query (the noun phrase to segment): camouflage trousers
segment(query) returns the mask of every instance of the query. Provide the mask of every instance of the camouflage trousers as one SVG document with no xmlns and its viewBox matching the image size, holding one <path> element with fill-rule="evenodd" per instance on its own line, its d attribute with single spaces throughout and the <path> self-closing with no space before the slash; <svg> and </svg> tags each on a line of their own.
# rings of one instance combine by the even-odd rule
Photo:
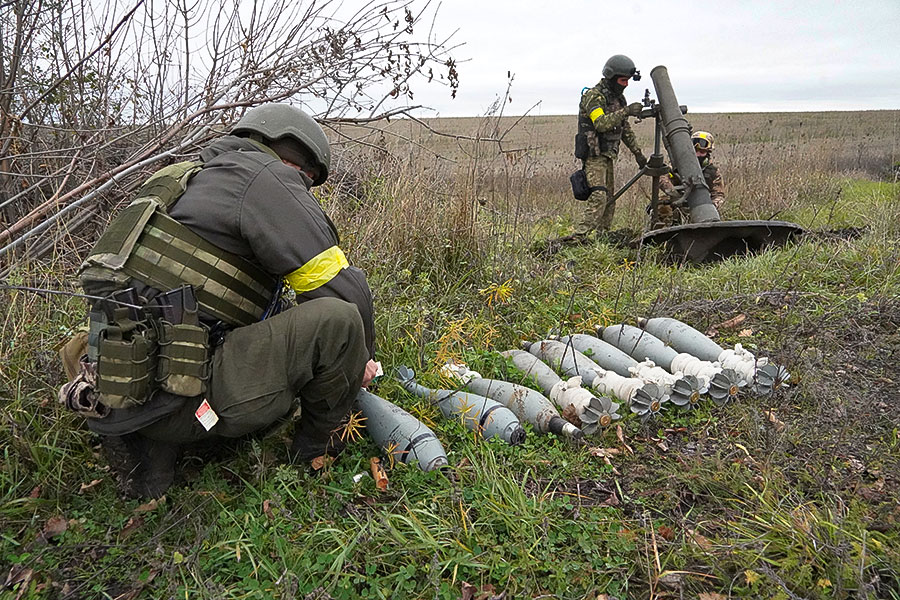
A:
<svg viewBox="0 0 900 600">
<path fill-rule="evenodd" d="M 587 176 L 588 183 L 590 187 L 604 186 L 605 190 L 594 191 L 588 199 L 581 221 L 576 229 L 576 233 L 585 233 L 595 230 L 606 231 L 610 229 L 612 224 L 615 210 L 615 203 L 612 199 L 615 190 L 613 175 L 613 159 L 603 156 L 591 156 L 584 161 L 584 169 Z"/>
<path fill-rule="evenodd" d="M 193 414 L 204 398 L 183 398 L 177 410 L 136 431 L 143 437 L 162 442 L 180 444 L 218 437 L 233 438 L 264 429 L 279 420 L 290 416 L 295 408 L 295 399 L 300 399 L 301 415 L 295 429 L 295 440 L 302 437 L 306 447 L 321 447 L 323 454 L 331 433 L 348 414 L 361 385 L 368 354 L 365 344 L 363 322 L 355 305 L 333 298 L 318 298 L 294 307 L 267 320 L 235 329 L 227 334 L 223 343 L 214 353 L 208 391 L 205 397 L 220 420 L 207 432 Z M 154 398 L 141 408 L 163 399 Z"/>
</svg>

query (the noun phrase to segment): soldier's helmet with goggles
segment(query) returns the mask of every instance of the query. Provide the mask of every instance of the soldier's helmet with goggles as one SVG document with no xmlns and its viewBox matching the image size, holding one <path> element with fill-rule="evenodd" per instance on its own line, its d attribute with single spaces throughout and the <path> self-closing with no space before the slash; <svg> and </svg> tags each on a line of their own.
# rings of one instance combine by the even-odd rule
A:
<svg viewBox="0 0 900 600">
<path fill-rule="evenodd" d="M 255 107 L 246 112 L 230 132 L 234 135 L 249 137 L 261 136 L 263 142 L 272 147 L 278 155 L 294 163 L 305 162 L 304 158 L 316 164 L 316 175 L 312 185 L 319 185 L 327 179 L 329 173 L 331 157 L 330 144 L 323 130 L 314 119 L 298 107 L 287 104 L 273 103 Z"/>
<path fill-rule="evenodd" d="M 606 62 L 603 68 L 602 74 L 604 79 L 611 80 L 623 76 L 631 78 L 635 81 L 639 81 L 641 78 L 640 72 L 636 69 L 634 62 L 628 57 L 624 55 L 618 54 L 610 57 Z"/>
<path fill-rule="evenodd" d="M 704 150 L 708 152 L 712 152 L 714 145 L 714 139 L 711 133 L 703 131 L 697 131 L 692 134 L 692 142 L 696 150 Z"/>
</svg>

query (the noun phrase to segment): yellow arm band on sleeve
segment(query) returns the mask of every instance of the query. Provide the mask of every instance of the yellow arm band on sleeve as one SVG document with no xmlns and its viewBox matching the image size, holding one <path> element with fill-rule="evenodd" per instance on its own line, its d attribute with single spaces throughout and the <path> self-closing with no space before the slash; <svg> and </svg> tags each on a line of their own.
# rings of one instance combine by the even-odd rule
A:
<svg viewBox="0 0 900 600">
<path fill-rule="evenodd" d="M 327 283 L 337 275 L 345 268 L 349 267 L 349 263 L 341 249 L 337 246 L 332 246 L 316 256 L 299 268 L 285 276 L 285 280 L 295 292 L 300 293 L 311 291 Z"/>
<path fill-rule="evenodd" d="M 604 115 L 605 113 L 602 107 L 599 107 L 595 109 L 589 115 L 592 122 L 594 122 L 600 117 Z"/>
</svg>

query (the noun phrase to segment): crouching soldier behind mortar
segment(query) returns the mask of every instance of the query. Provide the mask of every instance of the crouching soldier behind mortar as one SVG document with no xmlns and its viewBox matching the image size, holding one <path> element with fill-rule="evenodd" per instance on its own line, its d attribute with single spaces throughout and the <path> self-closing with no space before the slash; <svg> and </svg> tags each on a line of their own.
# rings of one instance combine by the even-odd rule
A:
<svg viewBox="0 0 900 600">
<path fill-rule="evenodd" d="M 690 220 L 689 215 L 690 209 L 683 201 L 683 189 L 681 180 L 677 173 L 671 171 L 667 177 L 660 177 L 660 189 L 662 193 L 660 197 L 656 216 L 653 220 L 653 229 L 688 223 Z M 717 210 L 721 211 L 725 198 L 725 189 L 723 177 L 718 166 L 712 162 L 712 154 L 714 147 L 714 139 L 711 133 L 703 131 L 697 131 L 692 134 L 692 142 L 706 183 L 709 188 L 711 198 Z"/>
<path fill-rule="evenodd" d="M 578 135 L 576 139 L 576 158 L 581 159 L 588 183 L 592 189 L 584 215 L 576 230 L 576 236 L 584 236 L 593 230 L 606 231 L 610 229 L 615 211 L 613 166 L 622 141 L 632 153 L 639 167 L 643 167 L 647 161 L 637 142 L 628 120 L 629 116 L 635 117 L 641 114 L 644 105 L 638 102 L 627 105 L 623 93 L 632 78 L 639 81 L 640 75 L 631 59 L 623 55 L 614 55 L 607 60 L 602 72 L 603 77 L 597 85 L 583 92 L 579 106 L 578 123 Z"/>
<path fill-rule="evenodd" d="M 363 271 L 350 266 L 340 248 L 336 229 L 309 190 L 329 177 L 330 145 L 320 126 L 299 108 L 284 104 L 269 104 L 250 109 L 228 134 L 201 151 L 199 161 L 171 165 L 154 174 L 139 191 L 135 200 L 113 220 L 82 266 L 79 277 L 87 294 L 108 298 L 92 305 L 86 355 L 81 357 L 79 375 L 60 391 L 60 400 L 86 417 L 89 428 L 100 436 L 107 455 L 129 496 L 161 496 L 172 483 L 179 446 L 191 442 L 210 444 L 260 431 L 293 414 L 298 397 L 302 413 L 296 425 L 290 457 L 301 462 L 341 451 L 337 432 L 361 386 L 368 385 L 375 373 L 372 296 Z M 297 305 L 282 299 L 287 287 L 294 291 Z"/>
</svg>

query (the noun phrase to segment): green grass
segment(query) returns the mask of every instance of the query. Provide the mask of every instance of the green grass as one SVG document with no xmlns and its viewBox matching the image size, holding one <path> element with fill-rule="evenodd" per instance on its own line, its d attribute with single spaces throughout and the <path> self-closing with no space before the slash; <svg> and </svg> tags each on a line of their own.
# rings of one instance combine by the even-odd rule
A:
<svg viewBox="0 0 900 600">
<path fill-rule="evenodd" d="M 353 228 L 358 254 L 378 295 L 379 356 L 387 369 L 407 363 L 428 383 L 436 384 L 438 362 L 454 356 L 487 375 L 508 369 L 495 353 L 552 332 L 569 333 L 650 314 L 673 314 L 702 329 L 745 312 L 744 330 L 722 330 L 719 340 L 742 343 L 789 366 L 797 384 L 772 396 L 687 413 L 671 410 L 650 423 L 626 416 L 621 426 L 633 456 L 624 449 L 612 429 L 591 440 L 591 447 L 619 449 L 610 466 L 589 451 L 534 432 L 517 449 L 479 439 L 388 379 L 377 392 L 432 424 L 448 451 L 451 467 L 445 475 L 398 464 L 389 470 L 390 489 L 382 494 L 368 476 L 352 481 L 380 451 L 367 439 L 358 440 L 335 464 L 314 476 L 285 465 L 286 433 L 240 444 L 215 459 L 195 453 L 183 463 L 184 482 L 172 489 L 165 503 L 142 513 L 139 501 L 121 501 L 91 435 L 54 400 L 62 379 L 54 348 L 80 320 L 80 300 L 3 291 L 9 311 L 0 331 L 0 443 L 0 566 L 33 569 L 28 590 L 5 588 L 0 598 L 111 597 L 144 587 L 143 597 L 202 598 L 301 598 L 318 590 L 333 598 L 459 598 L 463 582 L 513 597 L 583 598 L 602 593 L 626 598 L 666 592 L 691 598 L 704 591 L 749 598 L 900 597 L 900 512 L 896 511 L 898 454 L 896 383 L 885 356 L 896 357 L 900 288 L 897 184 L 834 177 L 815 189 L 840 189 L 839 199 L 816 193 L 802 194 L 783 216 L 811 228 L 868 227 L 857 240 L 814 237 L 757 255 L 694 268 L 667 262 L 656 248 L 636 252 L 602 243 L 538 257 L 528 247 L 535 234 L 479 209 L 464 224 L 418 207 L 431 238 L 410 231 L 411 245 L 387 222 L 380 234 Z M 30 266 L 18 271 L 19 280 L 52 288 L 63 279 Z M 373 193 L 371 211 L 404 199 L 382 182 Z M 46 541 L 39 534 L 53 516 L 66 519 L 66 530 Z M 565 228 L 564 221 L 540 224 L 540 234 Z M 508 284 L 512 295 L 501 301 L 489 291 Z M 778 430 L 766 416 L 772 408 L 785 428 Z M 378 239 L 394 245 L 391 252 L 378 253 Z"/>
</svg>

